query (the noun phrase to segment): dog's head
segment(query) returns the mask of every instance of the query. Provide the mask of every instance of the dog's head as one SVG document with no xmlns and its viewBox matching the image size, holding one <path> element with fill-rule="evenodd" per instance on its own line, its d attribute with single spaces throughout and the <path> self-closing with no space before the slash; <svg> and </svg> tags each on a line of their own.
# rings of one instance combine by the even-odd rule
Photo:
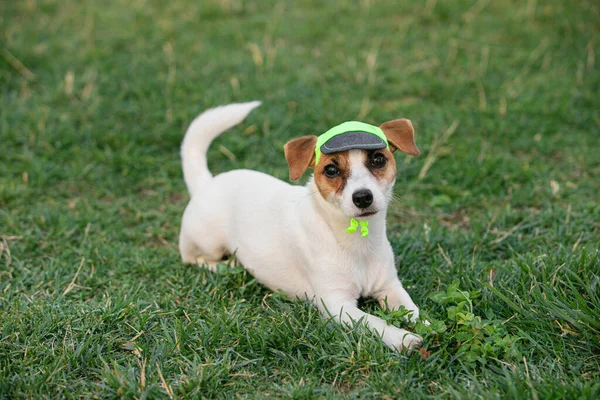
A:
<svg viewBox="0 0 600 400">
<path fill-rule="evenodd" d="M 397 149 L 414 156 L 421 154 L 414 141 L 414 128 L 408 119 L 397 119 L 382 124 L 380 128 L 388 142 L 383 149 L 356 149 L 346 145 L 352 149 L 326 153 L 315 152 L 318 140 L 318 136 L 305 136 L 289 141 L 284 147 L 286 159 L 289 165 L 291 181 L 298 180 L 308 168 L 314 168 L 314 181 L 322 197 L 328 202 L 336 206 L 348 217 L 368 217 L 386 209 L 391 196 L 396 177 L 396 164 L 393 154 Z"/>
</svg>

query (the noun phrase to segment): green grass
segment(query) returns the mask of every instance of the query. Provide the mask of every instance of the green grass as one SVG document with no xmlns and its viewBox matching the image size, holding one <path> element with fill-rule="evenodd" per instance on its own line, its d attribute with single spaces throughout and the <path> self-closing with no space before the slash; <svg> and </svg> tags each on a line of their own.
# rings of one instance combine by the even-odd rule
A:
<svg viewBox="0 0 600 400">
<path fill-rule="evenodd" d="M 600 398 L 600 376 L 600 8 L 596 1 L 307 1 L 75 1 L 0 1 L 0 398 L 220 397 L 477 398 Z M 389 237 L 397 255 L 399 275 L 422 310 L 436 321 L 434 332 L 425 333 L 425 355 L 395 354 L 359 327 L 344 329 L 326 323 L 309 304 L 292 302 L 265 289 L 238 267 L 215 275 L 180 263 L 177 250 L 178 223 L 187 200 L 177 151 L 187 125 L 201 110 L 221 103 L 263 99 L 264 104 L 243 123 L 219 139 L 209 152 L 210 166 L 215 173 L 237 168 L 254 168 L 287 180 L 282 145 L 292 137 L 321 132 L 339 122 L 355 118 L 374 123 L 405 116 L 414 122 L 421 158 L 398 157 L 397 201 L 389 214 Z M 364 306 L 375 313 L 379 309 L 368 301 Z"/>
</svg>

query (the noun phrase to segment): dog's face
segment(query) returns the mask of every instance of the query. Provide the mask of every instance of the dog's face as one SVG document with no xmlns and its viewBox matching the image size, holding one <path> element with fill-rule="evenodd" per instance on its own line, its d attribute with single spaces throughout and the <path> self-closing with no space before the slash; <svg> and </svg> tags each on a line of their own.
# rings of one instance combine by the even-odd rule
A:
<svg viewBox="0 0 600 400">
<path fill-rule="evenodd" d="M 292 140 L 285 145 L 286 158 L 290 167 L 290 180 L 298 180 L 309 166 L 314 168 L 314 180 L 319 192 L 324 199 L 337 207 L 347 216 L 366 218 L 386 209 L 391 197 L 396 175 L 396 164 L 392 152 L 398 149 L 412 155 L 416 155 L 420 153 L 414 142 L 414 132 L 411 122 L 405 119 L 400 119 L 387 122 L 380 126 L 387 138 L 391 149 L 371 150 L 353 150 L 338 152 L 330 154 L 321 154 L 319 161 L 315 166 L 315 154 L 316 136 L 307 136 Z"/>
<path fill-rule="evenodd" d="M 322 197 L 339 208 L 346 215 L 350 217 L 368 217 L 386 208 L 391 196 L 396 174 L 396 167 L 394 157 L 390 150 L 383 149 L 378 151 L 352 150 L 330 154 L 323 154 L 315 168 L 314 181 Z"/>
</svg>

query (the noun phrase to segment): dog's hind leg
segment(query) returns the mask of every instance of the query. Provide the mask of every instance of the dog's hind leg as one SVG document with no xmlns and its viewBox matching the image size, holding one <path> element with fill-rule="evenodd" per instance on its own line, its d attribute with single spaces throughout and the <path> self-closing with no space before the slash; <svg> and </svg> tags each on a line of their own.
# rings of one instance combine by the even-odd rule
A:
<svg viewBox="0 0 600 400">
<path fill-rule="evenodd" d="M 218 263 L 222 262 L 222 258 L 228 251 L 223 218 L 220 214 L 215 212 L 220 201 L 220 196 L 207 196 L 199 200 L 192 200 L 187 206 L 182 219 L 179 241 L 179 249 L 183 262 L 189 264 L 196 264 L 214 271 Z"/>
<path fill-rule="evenodd" d="M 179 240 L 179 248 L 181 257 L 183 262 L 187 264 L 195 264 L 197 263 L 196 259 L 200 256 L 200 250 L 193 240 L 186 235 L 182 231 Z"/>
<path fill-rule="evenodd" d="M 215 271 L 218 263 L 221 262 L 225 253 L 222 249 L 215 246 L 209 249 L 207 246 L 200 246 L 186 234 L 182 232 L 180 235 L 179 246 L 180 254 L 183 262 L 187 264 L 195 264 L 207 268 L 212 271 Z"/>
</svg>

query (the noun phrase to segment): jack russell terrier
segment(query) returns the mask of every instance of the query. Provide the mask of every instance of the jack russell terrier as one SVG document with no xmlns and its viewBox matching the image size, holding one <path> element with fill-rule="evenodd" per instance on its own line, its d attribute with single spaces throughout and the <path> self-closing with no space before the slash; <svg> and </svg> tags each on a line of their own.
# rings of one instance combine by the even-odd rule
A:
<svg viewBox="0 0 600 400">
<path fill-rule="evenodd" d="M 414 156 L 421 154 L 414 141 L 414 131 L 410 120 L 399 119 L 386 122 L 379 127 L 355 121 L 346 122 L 333 128 L 321 136 L 305 136 L 289 141 L 284 147 L 290 179 L 295 182 L 311 167 L 315 173 L 306 186 L 293 186 L 264 173 L 250 170 L 234 170 L 213 177 L 208 168 L 206 154 L 210 144 L 219 134 L 241 122 L 261 102 L 255 101 L 227 105 L 207 110 L 196 118 L 188 129 L 181 147 L 184 178 L 191 196 L 182 219 L 179 247 L 183 262 L 205 266 L 212 270 L 227 256 L 233 254 L 258 281 L 273 290 L 283 290 L 291 299 L 310 299 L 325 316 L 333 316 L 339 323 L 351 323 L 361 320 L 389 346 L 395 349 L 410 351 L 423 345 L 421 336 L 387 324 L 384 320 L 359 310 L 357 300 L 361 297 L 371 297 L 393 310 L 403 306 L 412 312 L 411 320 L 417 320 L 419 311 L 398 278 L 392 248 L 386 236 L 386 214 L 396 176 L 396 164 L 392 153 L 397 149 Z"/>
</svg>

